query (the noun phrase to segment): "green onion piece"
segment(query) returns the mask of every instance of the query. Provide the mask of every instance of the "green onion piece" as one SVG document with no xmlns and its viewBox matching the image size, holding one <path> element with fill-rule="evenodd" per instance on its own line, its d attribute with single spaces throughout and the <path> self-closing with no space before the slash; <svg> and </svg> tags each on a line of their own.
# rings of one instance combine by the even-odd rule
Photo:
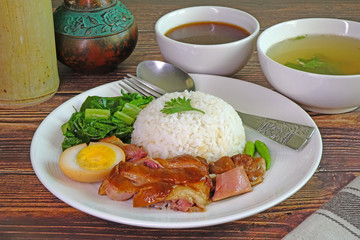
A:
<svg viewBox="0 0 360 240">
<path fill-rule="evenodd" d="M 69 122 L 67 122 L 65 123 L 61 126 L 61 128 L 63 134 L 67 132 L 70 126 Z"/>
<path fill-rule="evenodd" d="M 135 119 L 136 119 L 137 116 L 142 109 L 142 108 L 139 107 L 130 103 L 125 103 L 127 104 L 124 104 L 122 111 L 125 114 Z"/>
<path fill-rule="evenodd" d="M 128 115 L 123 112 L 119 111 L 115 112 L 113 116 L 118 119 L 122 121 L 126 124 L 131 125 L 135 120 L 134 118 Z"/>
<path fill-rule="evenodd" d="M 106 109 L 86 109 L 85 112 L 85 119 L 108 119 L 110 116 L 111 115 L 110 110 Z"/>
</svg>

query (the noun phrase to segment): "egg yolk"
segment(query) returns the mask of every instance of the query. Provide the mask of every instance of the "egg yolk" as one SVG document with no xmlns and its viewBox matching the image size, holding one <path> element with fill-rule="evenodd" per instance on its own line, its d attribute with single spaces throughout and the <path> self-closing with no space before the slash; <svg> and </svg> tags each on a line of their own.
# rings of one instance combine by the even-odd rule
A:
<svg viewBox="0 0 360 240">
<path fill-rule="evenodd" d="M 116 151 L 111 148 L 107 146 L 103 145 L 89 145 L 81 150 L 78 154 L 76 158 L 76 161 L 79 166 L 83 169 L 93 171 L 104 170 L 110 168 L 116 161 Z"/>
</svg>

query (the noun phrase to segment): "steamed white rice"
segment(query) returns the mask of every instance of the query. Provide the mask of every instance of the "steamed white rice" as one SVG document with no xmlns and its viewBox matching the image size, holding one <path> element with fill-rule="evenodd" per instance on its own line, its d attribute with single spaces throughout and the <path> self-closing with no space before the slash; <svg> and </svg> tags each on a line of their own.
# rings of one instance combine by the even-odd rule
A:
<svg viewBox="0 0 360 240">
<path fill-rule="evenodd" d="M 132 143 L 143 147 L 151 157 L 165 159 L 184 154 L 203 157 L 209 162 L 218 160 L 221 156 L 232 156 L 239 153 L 242 153 L 246 143 L 244 127 L 241 120 L 234 108 L 223 100 L 217 97 L 197 91 L 185 91 L 166 94 L 159 98 L 154 100 L 145 108 L 139 114 L 134 124 L 134 130 L 132 134 Z M 205 112 L 205 114 L 197 111 L 188 111 L 172 114 L 166 114 L 161 112 L 164 106 L 164 103 L 179 97 L 184 97 L 191 100 L 191 106 Z"/>
</svg>

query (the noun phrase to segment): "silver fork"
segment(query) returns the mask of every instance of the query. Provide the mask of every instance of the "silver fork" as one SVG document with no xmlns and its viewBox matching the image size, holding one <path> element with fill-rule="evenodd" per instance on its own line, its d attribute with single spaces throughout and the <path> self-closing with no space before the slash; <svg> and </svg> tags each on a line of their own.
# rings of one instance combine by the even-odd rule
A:
<svg viewBox="0 0 360 240">
<path fill-rule="evenodd" d="M 237 111 L 243 122 L 246 126 L 251 128 L 274 141 L 291 148 L 297 150 L 301 150 L 306 145 L 313 134 L 315 129 L 314 127 L 307 126 L 303 125 L 279 120 L 258 116 L 253 115 Z M 137 92 L 145 96 L 152 96 L 157 98 L 168 92 L 144 80 L 134 76 L 128 73 L 128 77 L 124 77 L 124 80 L 119 81 L 119 85 L 124 89 L 129 92 Z"/>
</svg>

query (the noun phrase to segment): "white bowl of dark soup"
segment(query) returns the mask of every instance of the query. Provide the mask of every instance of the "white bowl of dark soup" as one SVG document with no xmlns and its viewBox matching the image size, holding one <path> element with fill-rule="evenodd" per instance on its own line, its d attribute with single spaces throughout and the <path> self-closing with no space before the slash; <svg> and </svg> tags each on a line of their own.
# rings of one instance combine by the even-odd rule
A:
<svg viewBox="0 0 360 240">
<path fill-rule="evenodd" d="M 215 6 L 199 6 L 176 10 L 165 15 L 156 22 L 155 28 L 156 38 L 162 54 L 165 60 L 190 73 L 200 73 L 229 76 L 233 75 L 244 67 L 252 55 L 256 44 L 256 39 L 258 35 L 260 27 L 258 21 L 251 15 L 243 11 L 231 8 Z"/>
<path fill-rule="evenodd" d="M 304 19 L 294 20 L 277 24 L 265 30 L 259 37 L 257 43 L 258 55 L 261 67 L 268 81 L 276 90 L 294 100 L 308 110 L 320 113 L 332 114 L 348 112 L 353 110 L 360 106 L 360 23 L 346 20 L 322 18 L 313 18 L 311 19 Z"/>
</svg>

